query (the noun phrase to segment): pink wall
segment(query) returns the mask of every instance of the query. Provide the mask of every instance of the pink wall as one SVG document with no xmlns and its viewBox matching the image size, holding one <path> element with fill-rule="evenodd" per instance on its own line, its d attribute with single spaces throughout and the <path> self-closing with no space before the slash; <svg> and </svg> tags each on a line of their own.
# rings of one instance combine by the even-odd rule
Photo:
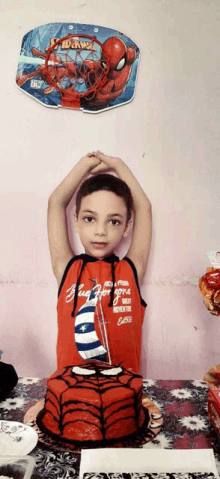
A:
<svg viewBox="0 0 220 479">
<path fill-rule="evenodd" d="M 150 378 L 202 378 L 205 372 L 220 360 L 219 318 L 210 315 L 203 305 L 197 285 L 199 277 L 204 274 L 208 265 L 206 252 L 220 248 L 219 137 L 219 72 L 216 65 L 219 52 L 219 27 L 217 23 L 218 1 L 184 2 L 145 0 L 137 2 L 122 0 L 116 2 L 89 0 L 85 3 L 75 0 L 57 1 L 47 0 L 45 10 L 45 2 L 22 0 L 18 9 L 16 0 L 8 0 L 1 4 L 1 29 L 2 63 L 5 72 L 1 76 L 1 110 L 2 114 L 1 133 L 1 214 L 0 285 L 1 325 L 0 348 L 4 350 L 3 360 L 14 365 L 19 375 L 46 377 L 56 368 L 56 283 L 51 270 L 47 240 L 46 220 L 47 200 L 51 192 L 83 154 L 97 148 L 111 155 L 120 156 L 127 162 L 151 200 L 153 207 L 153 244 L 147 273 L 142 288 L 142 295 L 148 304 L 143 331 L 142 371 L 144 376 Z M 121 30 L 135 41 L 142 51 L 135 98 L 128 105 L 96 115 L 85 114 L 79 111 L 47 109 L 19 91 L 15 84 L 17 62 L 23 35 L 34 27 L 54 21 L 70 21 L 102 25 Z M 126 243 L 120 250 L 121 255 L 126 252 Z"/>
</svg>

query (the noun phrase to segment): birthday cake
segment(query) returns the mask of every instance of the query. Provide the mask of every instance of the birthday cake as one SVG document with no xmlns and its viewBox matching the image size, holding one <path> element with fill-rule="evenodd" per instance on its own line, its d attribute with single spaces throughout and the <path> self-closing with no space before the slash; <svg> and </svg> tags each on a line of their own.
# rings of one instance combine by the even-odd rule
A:
<svg viewBox="0 0 220 479">
<path fill-rule="evenodd" d="M 37 417 L 37 423 L 40 428 L 55 440 L 62 441 L 66 443 L 104 443 L 113 442 L 133 435 L 139 431 L 149 419 L 149 412 L 143 409 L 142 402 L 143 381 L 142 376 L 133 373 L 119 366 L 113 366 L 97 361 L 86 362 L 83 366 L 67 366 L 51 375 L 48 381 L 44 407 Z"/>
</svg>

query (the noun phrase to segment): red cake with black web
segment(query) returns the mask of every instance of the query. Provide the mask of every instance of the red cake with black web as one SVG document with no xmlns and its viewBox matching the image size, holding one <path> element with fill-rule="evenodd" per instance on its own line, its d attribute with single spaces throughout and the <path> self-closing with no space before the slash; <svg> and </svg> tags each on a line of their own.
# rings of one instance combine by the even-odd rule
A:
<svg viewBox="0 0 220 479">
<path fill-rule="evenodd" d="M 69 366 L 55 372 L 48 380 L 44 409 L 38 414 L 37 423 L 41 429 L 55 439 L 68 443 L 101 443 L 112 442 L 126 438 L 138 432 L 149 419 L 147 410 L 143 410 L 142 403 L 143 380 L 141 376 L 118 366 L 113 366 L 96 361 L 92 361 L 82 366 Z"/>
</svg>

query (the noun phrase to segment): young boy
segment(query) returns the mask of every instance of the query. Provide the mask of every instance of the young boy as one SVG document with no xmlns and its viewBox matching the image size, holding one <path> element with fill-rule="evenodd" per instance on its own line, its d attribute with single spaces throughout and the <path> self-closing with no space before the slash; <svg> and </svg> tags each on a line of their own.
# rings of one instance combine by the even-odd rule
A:
<svg viewBox="0 0 220 479">
<path fill-rule="evenodd" d="M 50 196 L 48 207 L 48 235 L 52 266 L 59 287 L 57 311 L 58 315 L 57 369 L 70 365 L 81 365 L 86 361 L 95 359 L 108 362 L 113 365 L 119 365 L 140 374 L 141 331 L 146 304 L 141 297 L 139 286 L 145 273 L 151 241 L 151 203 L 126 164 L 120 159 L 107 156 L 97 150 L 83 157 Z M 85 254 L 76 256 L 69 243 L 66 218 L 66 208 L 79 184 L 87 174 L 93 175 L 81 185 L 76 198 L 76 211 L 74 217 L 75 226 L 85 250 Z M 125 258 L 121 260 L 114 254 L 114 250 L 123 237 L 127 236 L 133 222 L 133 230 L 131 244 Z M 109 169 L 113 171 L 117 176 L 106 173 Z M 133 209 L 133 219 L 130 217 Z"/>
</svg>

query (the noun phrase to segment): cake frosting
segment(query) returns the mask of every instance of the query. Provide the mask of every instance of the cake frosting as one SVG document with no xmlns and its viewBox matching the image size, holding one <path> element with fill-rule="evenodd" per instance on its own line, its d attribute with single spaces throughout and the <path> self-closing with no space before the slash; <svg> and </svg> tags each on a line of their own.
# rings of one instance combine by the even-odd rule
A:
<svg viewBox="0 0 220 479">
<path fill-rule="evenodd" d="M 148 418 L 146 417 L 148 413 L 142 407 L 143 378 L 119 366 L 113 366 L 97 361 L 92 361 L 80 366 L 67 366 L 51 375 L 48 381 L 44 407 L 37 417 L 37 423 L 40 428 L 57 440 L 72 443 L 104 443 L 126 438 L 138 432 Z"/>
</svg>

